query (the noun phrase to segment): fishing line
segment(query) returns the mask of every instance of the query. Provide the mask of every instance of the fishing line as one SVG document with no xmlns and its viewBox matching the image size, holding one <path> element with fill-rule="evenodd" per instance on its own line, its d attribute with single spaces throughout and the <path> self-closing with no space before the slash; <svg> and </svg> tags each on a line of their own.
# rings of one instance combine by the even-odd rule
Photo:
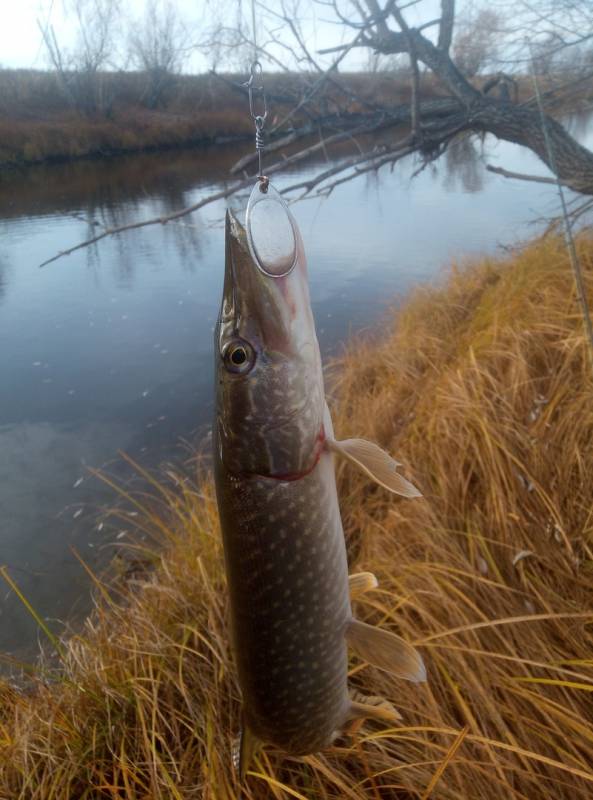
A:
<svg viewBox="0 0 593 800">
<path fill-rule="evenodd" d="M 258 179 L 261 192 L 266 193 L 268 189 L 269 179 L 263 175 L 262 156 L 265 145 L 264 136 L 264 129 L 267 116 L 267 101 L 262 76 L 263 68 L 258 58 L 257 34 L 255 0 L 251 0 L 251 18 L 253 42 L 253 58 L 250 68 L 250 76 L 246 84 L 248 90 L 250 114 L 255 126 L 255 146 L 258 157 Z M 257 112 L 255 95 L 259 93 L 261 113 Z M 259 85 L 255 84 L 259 79 Z"/>
<path fill-rule="evenodd" d="M 252 22 L 253 44 L 253 62 L 257 61 L 258 54 L 257 41 L 256 19 L 255 4 L 255 0 L 251 0 L 251 12 Z"/>
<path fill-rule="evenodd" d="M 298 227 L 285 201 L 263 172 L 263 151 L 265 147 L 264 132 L 268 111 L 266 94 L 263 82 L 261 63 L 255 58 L 250 67 L 250 75 L 246 84 L 249 100 L 249 112 L 255 126 L 255 146 L 258 159 L 258 169 L 257 180 L 250 194 L 245 214 L 245 231 L 250 254 L 258 269 L 270 278 L 286 278 L 297 264 L 299 235 Z M 255 0 L 251 1 L 254 44 L 256 35 Z"/>
<path fill-rule="evenodd" d="M 590 348 L 591 363 L 593 368 L 593 328 L 580 261 L 578 257 L 564 193 L 563 187 L 558 175 L 555 156 L 544 110 L 538 81 L 535 69 L 535 62 L 531 43 L 527 42 L 530 54 L 530 62 L 535 95 L 540 117 L 543 134 L 550 168 L 554 175 L 556 185 L 560 200 L 564 226 L 565 240 L 574 277 L 583 316 L 583 322 L 586 336 L 589 342 Z"/>
</svg>

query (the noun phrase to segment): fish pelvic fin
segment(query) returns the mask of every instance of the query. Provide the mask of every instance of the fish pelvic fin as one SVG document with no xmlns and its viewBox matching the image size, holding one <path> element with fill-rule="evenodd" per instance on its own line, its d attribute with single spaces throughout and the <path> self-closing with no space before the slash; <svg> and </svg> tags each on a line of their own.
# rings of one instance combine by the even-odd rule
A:
<svg viewBox="0 0 593 800">
<path fill-rule="evenodd" d="M 422 658 L 416 649 L 400 637 L 393 633 L 367 624 L 352 618 L 347 625 L 346 632 L 346 639 L 349 645 L 362 659 L 399 677 L 414 682 L 425 682 L 427 678 L 426 671 Z"/>
<path fill-rule="evenodd" d="M 327 447 L 333 452 L 345 458 L 355 465 L 377 483 L 393 493 L 409 498 L 422 496 L 418 489 L 397 472 L 397 468 L 401 465 L 376 444 L 363 439 L 348 439 L 340 441 L 329 438 L 326 439 Z"/>
<path fill-rule="evenodd" d="M 368 591 L 377 588 L 378 582 L 374 574 L 369 572 L 361 572 L 349 575 L 349 591 L 351 599 L 355 599 Z"/>
<path fill-rule="evenodd" d="M 378 696 L 366 696 L 357 691 L 351 691 L 350 711 L 348 716 L 348 720 L 362 719 L 372 719 L 392 724 L 396 724 L 402 720 L 402 716 L 388 700 Z"/>
<path fill-rule="evenodd" d="M 239 775 L 241 785 L 245 778 L 247 772 L 254 757 L 261 747 L 262 743 L 253 733 L 250 729 L 244 717 L 241 732 L 238 741 L 233 749 L 233 764 Z"/>
</svg>

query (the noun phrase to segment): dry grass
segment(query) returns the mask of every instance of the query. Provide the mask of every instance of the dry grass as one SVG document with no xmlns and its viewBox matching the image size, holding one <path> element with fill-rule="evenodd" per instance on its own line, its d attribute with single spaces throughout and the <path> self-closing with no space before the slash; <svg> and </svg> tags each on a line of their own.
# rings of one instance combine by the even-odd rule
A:
<svg viewBox="0 0 593 800">
<path fill-rule="evenodd" d="M 89 91 L 96 100 L 95 112 L 82 111 L 62 90 L 54 73 L 31 70 L 0 70 L 0 166 L 38 163 L 49 160 L 67 160 L 90 156 L 100 156 L 151 149 L 163 149 L 209 142 L 222 138 L 252 136 L 253 128 L 245 96 L 230 84 L 244 82 L 245 76 L 185 75 L 173 76 L 157 108 L 149 109 L 144 104 L 148 78 L 144 74 L 130 72 L 98 73 L 89 89 L 82 92 L 81 101 L 87 102 Z M 341 74 L 342 83 L 361 100 L 385 105 L 391 107 L 409 101 L 409 87 L 405 73 L 354 74 Z M 266 74 L 266 86 L 274 119 L 279 120 L 298 104 L 303 92 L 306 74 Z M 332 113 L 339 109 L 355 112 L 366 110 L 364 105 L 328 84 L 317 105 L 308 109 L 321 115 Z M 425 78 L 422 91 L 427 98 L 439 93 L 434 79 Z M 295 122 L 306 123 L 307 115 L 296 114 Z"/>
<path fill-rule="evenodd" d="M 253 135 L 253 125 L 248 115 L 246 97 L 231 85 L 243 82 L 245 75 L 173 75 L 155 108 L 146 107 L 147 88 L 151 85 L 147 75 L 139 72 L 102 72 L 85 80 L 82 75 L 69 74 L 69 84 L 79 88 L 71 95 L 64 91 L 55 73 L 45 71 L 0 69 L 0 168 L 89 157 L 99 157 L 145 150 L 167 149 Z M 292 118 L 295 124 L 306 124 L 311 114 L 320 116 L 345 111 L 352 113 L 367 111 L 369 103 L 390 109 L 410 102 L 410 79 L 405 69 L 373 73 L 339 73 L 344 92 L 328 82 L 315 103 L 309 104 L 306 114 L 299 112 Z M 296 106 L 313 77 L 305 73 L 266 73 L 265 80 L 273 123 L 281 119 Z M 590 104 L 591 90 L 588 84 L 580 83 L 548 102 L 555 113 L 568 113 Z M 443 95 L 445 89 L 433 75 L 423 75 L 421 90 L 423 100 Z M 519 78 L 519 99 L 524 100 L 532 94 L 531 79 Z M 553 88 L 549 79 L 541 78 L 542 91 Z M 487 79 L 482 77 L 475 80 L 478 85 Z"/>
<path fill-rule="evenodd" d="M 0 166 L 32 164 L 50 161 L 66 161 L 86 157 L 105 157 L 118 154 L 165 149 L 210 143 L 220 138 L 248 136 L 252 133 L 252 123 L 247 115 L 238 111 L 227 110 L 222 112 L 192 113 L 183 116 L 143 111 L 118 114 L 115 120 L 88 120 L 69 113 L 55 119 L 32 122 L 17 120 L 0 120 Z"/>
<path fill-rule="evenodd" d="M 375 571 L 381 587 L 356 605 L 359 616 L 398 631 L 421 647 L 430 674 L 427 686 L 411 686 L 353 660 L 352 683 L 393 700 L 403 715 L 402 727 L 387 730 L 371 722 L 330 752 L 299 760 L 266 751 L 249 777 L 245 798 L 379 799 L 582 800 L 593 797 L 593 431 L 592 376 L 566 254 L 559 241 L 534 245 L 506 263 L 486 262 L 453 273 L 445 288 L 419 291 L 375 341 L 354 342 L 333 369 L 335 422 L 339 435 L 368 435 L 397 454 L 426 495 L 424 500 L 398 502 L 342 465 L 339 482 L 354 568 Z M 199 490 L 189 478 L 176 487 L 154 484 L 154 497 L 127 497 L 155 546 L 139 553 L 156 561 L 154 573 L 136 575 L 117 603 L 99 586 L 97 615 L 65 648 L 61 681 L 38 681 L 28 693 L 0 686 L 0 797 L 45 800 L 73 798 L 214 798 L 237 797 L 230 750 L 239 712 L 225 613 L 225 590 L 215 504 L 208 481 Z M 583 239 L 579 246 L 593 300 L 593 243 Z"/>
</svg>

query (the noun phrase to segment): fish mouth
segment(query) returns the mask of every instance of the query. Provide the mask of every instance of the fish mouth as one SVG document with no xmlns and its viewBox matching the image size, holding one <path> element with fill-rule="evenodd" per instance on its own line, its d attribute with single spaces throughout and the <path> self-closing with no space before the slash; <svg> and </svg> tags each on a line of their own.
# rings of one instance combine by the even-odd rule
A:
<svg viewBox="0 0 593 800">
<path fill-rule="evenodd" d="M 227 211 L 225 239 L 226 243 L 225 273 L 222 303 L 219 318 L 219 351 L 230 336 L 241 336 L 266 351 L 276 351 L 292 358 L 313 342 L 314 333 L 306 276 L 306 264 L 299 233 L 288 211 L 279 200 L 256 200 L 245 228 L 231 211 Z M 280 210 L 272 212 L 269 218 L 262 216 L 264 210 L 269 211 L 269 205 Z"/>
<path fill-rule="evenodd" d="M 283 282 L 282 278 L 273 280 L 259 268 L 251 253 L 246 229 L 229 209 L 226 216 L 226 227 L 225 236 L 226 246 L 225 275 L 220 320 L 227 330 L 232 327 L 233 334 L 250 338 L 246 333 L 247 330 L 264 344 L 271 345 L 265 334 L 271 332 L 273 323 L 275 328 L 282 327 L 284 311 L 277 296 L 279 285 Z"/>
</svg>

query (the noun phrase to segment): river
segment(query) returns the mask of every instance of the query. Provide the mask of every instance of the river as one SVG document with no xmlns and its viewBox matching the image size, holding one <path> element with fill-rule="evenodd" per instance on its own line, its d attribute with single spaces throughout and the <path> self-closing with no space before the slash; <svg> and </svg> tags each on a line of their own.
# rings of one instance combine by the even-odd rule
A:
<svg viewBox="0 0 593 800">
<path fill-rule="evenodd" d="M 54 630 L 61 631 L 66 621 L 79 618 L 91 607 L 87 576 L 71 551 L 74 547 L 91 567 L 100 569 L 116 544 L 126 540 L 126 526 L 101 523 L 100 509 L 115 499 L 88 468 L 104 468 L 126 481 L 131 475 L 117 454 L 122 450 L 148 468 L 187 459 L 187 442 L 197 444 L 206 436 L 212 412 L 212 334 L 220 298 L 224 253 L 223 202 L 210 205 L 177 223 L 132 231 L 100 243 L 41 269 L 40 262 L 106 226 L 180 210 L 221 187 L 229 167 L 245 150 L 230 146 L 207 150 L 180 151 L 34 168 L 0 177 L 0 561 Z M 351 334 L 373 325 L 416 284 L 440 279 L 448 265 L 478 254 L 495 254 L 501 245 L 516 244 L 541 230 L 540 219 L 558 211 L 555 187 L 509 180 L 485 171 L 485 162 L 522 172 L 548 174 L 533 155 L 515 146 L 489 139 L 483 144 L 463 140 L 436 163 L 413 177 L 418 165 L 410 160 L 339 186 L 328 199 L 312 198 L 293 205 L 308 255 L 312 301 L 323 355 L 329 357 Z M 36 625 L 7 586 L 0 585 L 0 651 L 32 656 L 39 640 Z M 593 122 L 583 115 L 570 121 L 574 136 L 593 147 Z M 273 181 L 277 187 L 314 174 L 310 165 Z"/>
</svg>

